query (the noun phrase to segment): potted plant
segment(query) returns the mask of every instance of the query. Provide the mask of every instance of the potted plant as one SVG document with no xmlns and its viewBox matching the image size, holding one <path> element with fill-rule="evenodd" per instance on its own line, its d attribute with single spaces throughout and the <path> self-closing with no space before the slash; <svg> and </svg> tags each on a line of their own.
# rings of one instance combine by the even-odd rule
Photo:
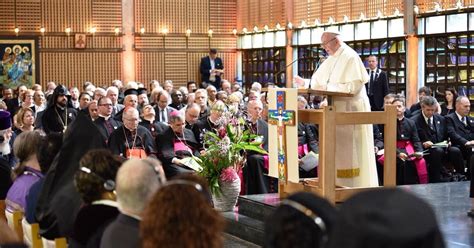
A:
<svg viewBox="0 0 474 248">
<path fill-rule="evenodd" d="M 215 207 L 222 211 L 231 211 L 235 205 L 240 191 L 240 179 L 237 173 L 241 170 L 245 163 L 247 151 L 254 151 L 264 154 L 268 153 L 261 147 L 261 142 L 256 140 L 257 136 L 244 127 L 246 124 L 244 119 L 233 114 L 233 111 L 224 111 L 217 124 L 218 125 L 217 132 L 206 132 L 204 135 L 204 141 L 205 151 L 196 161 L 201 165 L 202 170 L 198 173 L 207 180 L 212 194 Z"/>
</svg>

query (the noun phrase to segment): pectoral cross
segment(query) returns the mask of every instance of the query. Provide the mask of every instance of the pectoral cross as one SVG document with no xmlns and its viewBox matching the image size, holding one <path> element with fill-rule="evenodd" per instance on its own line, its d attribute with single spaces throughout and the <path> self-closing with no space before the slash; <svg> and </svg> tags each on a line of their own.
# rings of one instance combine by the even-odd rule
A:
<svg viewBox="0 0 474 248">
<path fill-rule="evenodd" d="M 277 98 L 276 105 L 276 110 L 269 110 L 269 115 L 268 122 L 273 125 L 277 125 L 278 131 L 278 137 L 277 141 L 278 151 L 278 170 L 279 180 L 286 182 L 287 178 L 287 165 L 286 152 L 287 154 L 285 143 L 286 145 L 286 126 L 295 126 L 295 111 L 285 110 L 285 91 L 277 91 L 276 94 Z"/>
</svg>

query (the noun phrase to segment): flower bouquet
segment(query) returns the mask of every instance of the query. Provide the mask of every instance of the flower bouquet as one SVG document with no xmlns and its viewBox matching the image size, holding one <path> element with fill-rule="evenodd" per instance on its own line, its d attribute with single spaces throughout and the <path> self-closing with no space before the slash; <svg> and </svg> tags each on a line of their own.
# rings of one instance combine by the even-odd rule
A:
<svg viewBox="0 0 474 248">
<path fill-rule="evenodd" d="M 232 210 L 236 203 L 237 198 L 240 192 L 240 180 L 237 174 L 245 164 L 246 156 L 246 151 L 252 151 L 264 154 L 268 153 L 261 147 L 261 142 L 256 142 L 257 135 L 251 133 L 248 129 L 245 131 L 245 120 L 241 117 L 236 116 L 232 111 L 224 111 L 217 122 L 216 133 L 212 132 L 208 132 L 204 134 L 204 141 L 205 153 L 196 159 L 203 169 L 198 173 L 207 180 L 216 206 L 216 198 L 223 197 L 233 197 L 231 206 L 219 208 L 224 211 Z"/>
</svg>

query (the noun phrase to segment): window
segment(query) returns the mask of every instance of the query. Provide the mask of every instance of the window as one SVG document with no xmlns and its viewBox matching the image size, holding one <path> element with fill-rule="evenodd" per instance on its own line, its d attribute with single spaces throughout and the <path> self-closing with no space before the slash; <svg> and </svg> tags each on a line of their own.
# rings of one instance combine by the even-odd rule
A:
<svg viewBox="0 0 474 248">
<path fill-rule="evenodd" d="M 286 58 L 285 47 L 280 48 L 267 48 L 257 49 L 243 50 L 243 82 L 246 88 L 249 88 L 253 82 L 260 82 L 264 88 L 269 83 L 273 83 L 279 86 L 283 87 L 286 85 L 285 60 Z"/>
<path fill-rule="evenodd" d="M 404 37 L 399 37 L 397 38 L 347 42 L 347 44 L 355 50 L 360 56 L 366 66 L 367 66 L 366 58 L 370 55 L 374 55 L 378 57 L 379 63 L 379 67 L 383 70 L 387 72 L 389 83 L 390 92 L 400 93 L 406 91 L 405 74 L 405 66 L 406 62 L 405 58 L 406 54 Z M 298 57 L 301 58 L 298 63 L 298 75 L 304 78 L 310 78 L 316 69 L 321 58 L 325 58 L 325 53 L 319 44 L 316 45 L 298 46 Z"/>
</svg>

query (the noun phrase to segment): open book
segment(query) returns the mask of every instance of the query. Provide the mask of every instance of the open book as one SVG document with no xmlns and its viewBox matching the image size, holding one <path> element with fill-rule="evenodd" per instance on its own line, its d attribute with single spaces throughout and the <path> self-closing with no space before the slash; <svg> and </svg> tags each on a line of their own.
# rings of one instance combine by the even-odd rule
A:
<svg viewBox="0 0 474 248">
<path fill-rule="evenodd" d="M 301 159 L 302 163 L 300 165 L 301 168 L 306 171 L 309 171 L 315 168 L 319 163 L 319 154 L 317 154 L 312 151 L 311 151 L 302 158 Z"/>
<path fill-rule="evenodd" d="M 185 166 L 197 172 L 203 171 L 202 170 L 202 168 L 196 160 L 192 157 L 187 157 L 180 159 L 184 166 Z"/>
<path fill-rule="evenodd" d="M 434 147 L 441 147 L 443 148 L 448 147 L 448 142 L 446 141 L 441 141 L 443 142 L 436 143 L 431 146 Z"/>
</svg>

